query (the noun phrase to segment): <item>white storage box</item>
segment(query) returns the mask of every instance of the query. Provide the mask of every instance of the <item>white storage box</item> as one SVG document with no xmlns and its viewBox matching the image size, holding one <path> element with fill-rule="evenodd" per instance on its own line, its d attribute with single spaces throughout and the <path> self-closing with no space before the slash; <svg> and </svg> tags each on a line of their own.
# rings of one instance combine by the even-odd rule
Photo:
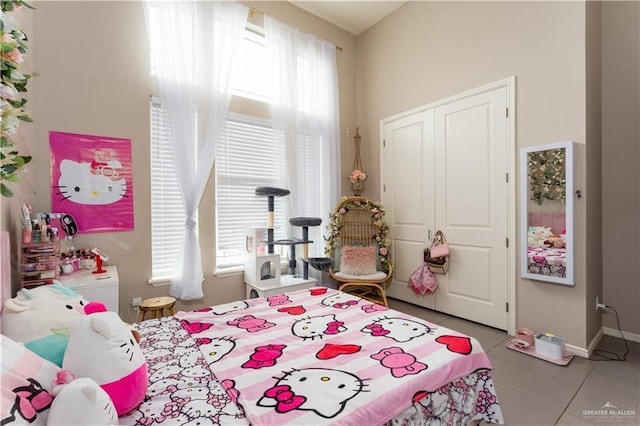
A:
<svg viewBox="0 0 640 426">
<path fill-rule="evenodd" d="M 565 341 L 563 338 L 549 334 L 539 334 L 535 336 L 535 349 L 537 354 L 550 358 L 559 360 L 563 358 L 564 347 L 565 345 Z"/>
</svg>

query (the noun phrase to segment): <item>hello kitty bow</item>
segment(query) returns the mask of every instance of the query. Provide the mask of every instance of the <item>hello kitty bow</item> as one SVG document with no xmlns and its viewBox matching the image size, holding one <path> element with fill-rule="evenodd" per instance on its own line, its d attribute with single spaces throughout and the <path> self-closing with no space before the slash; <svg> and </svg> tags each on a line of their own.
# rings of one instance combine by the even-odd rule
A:
<svg viewBox="0 0 640 426">
<path fill-rule="evenodd" d="M 324 333 L 327 334 L 338 334 L 340 331 L 340 327 L 344 326 L 344 322 L 338 321 L 332 321 L 327 324 L 327 327 Z"/>
<path fill-rule="evenodd" d="M 286 413 L 299 407 L 306 401 L 306 397 L 295 395 L 295 394 L 288 385 L 277 385 L 265 391 L 264 396 L 277 400 L 276 411 L 280 413 Z"/>
<path fill-rule="evenodd" d="M 357 305 L 358 301 L 356 300 L 347 300 L 349 301 L 342 302 L 338 302 L 333 305 L 334 308 L 341 309 L 345 309 L 349 307 L 350 306 Z"/>
<path fill-rule="evenodd" d="M 119 174 L 115 167 L 122 167 L 118 161 L 108 162 L 99 162 L 94 159 L 91 163 L 90 168 L 91 173 L 95 175 L 101 175 L 114 181 L 119 179 Z"/>
<path fill-rule="evenodd" d="M 366 326 L 365 327 L 365 332 L 370 332 L 374 336 L 383 336 L 389 333 L 389 330 L 384 329 L 383 325 L 377 324 L 370 324 Z"/>
</svg>

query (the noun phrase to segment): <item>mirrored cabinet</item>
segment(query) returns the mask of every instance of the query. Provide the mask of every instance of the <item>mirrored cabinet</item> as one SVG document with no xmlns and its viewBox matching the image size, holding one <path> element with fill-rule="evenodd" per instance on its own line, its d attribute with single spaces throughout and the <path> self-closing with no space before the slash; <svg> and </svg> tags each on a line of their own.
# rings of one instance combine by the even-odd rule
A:
<svg viewBox="0 0 640 426">
<path fill-rule="evenodd" d="M 574 143 L 569 141 L 539 146 L 523 148 L 521 154 L 521 274 L 524 278 L 574 286 L 575 231 L 574 226 Z"/>
</svg>

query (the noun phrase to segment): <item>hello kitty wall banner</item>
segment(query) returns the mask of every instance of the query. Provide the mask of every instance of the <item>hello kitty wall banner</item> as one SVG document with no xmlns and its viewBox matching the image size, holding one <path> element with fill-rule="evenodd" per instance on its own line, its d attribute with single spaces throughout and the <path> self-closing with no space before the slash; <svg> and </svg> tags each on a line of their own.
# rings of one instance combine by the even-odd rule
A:
<svg viewBox="0 0 640 426">
<path fill-rule="evenodd" d="M 131 145 L 132 140 L 128 139 L 49 131 L 52 212 L 67 213 L 73 216 L 78 224 L 78 233 L 93 233 L 123 231 L 130 231 L 134 230 L 133 197 L 133 183 Z"/>
</svg>

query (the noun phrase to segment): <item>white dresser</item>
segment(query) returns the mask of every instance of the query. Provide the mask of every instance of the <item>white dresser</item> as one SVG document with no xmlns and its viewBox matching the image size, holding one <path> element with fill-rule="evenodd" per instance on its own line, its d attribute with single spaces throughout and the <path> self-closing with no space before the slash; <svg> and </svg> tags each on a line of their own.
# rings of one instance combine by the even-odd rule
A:
<svg viewBox="0 0 640 426">
<path fill-rule="evenodd" d="M 116 266 L 102 266 L 108 272 L 100 274 L 93 274 L 91 270 L 86 270 L 68 275 L 62 275 L 58 278 L 62 284 L 67 287 L 76 287 L 74 290 L 88 301 L 95 301 L 104 303 L 107 307 L 109 311 L 119 313 L 119 282 L 117 268 Z"/>
</svg>

